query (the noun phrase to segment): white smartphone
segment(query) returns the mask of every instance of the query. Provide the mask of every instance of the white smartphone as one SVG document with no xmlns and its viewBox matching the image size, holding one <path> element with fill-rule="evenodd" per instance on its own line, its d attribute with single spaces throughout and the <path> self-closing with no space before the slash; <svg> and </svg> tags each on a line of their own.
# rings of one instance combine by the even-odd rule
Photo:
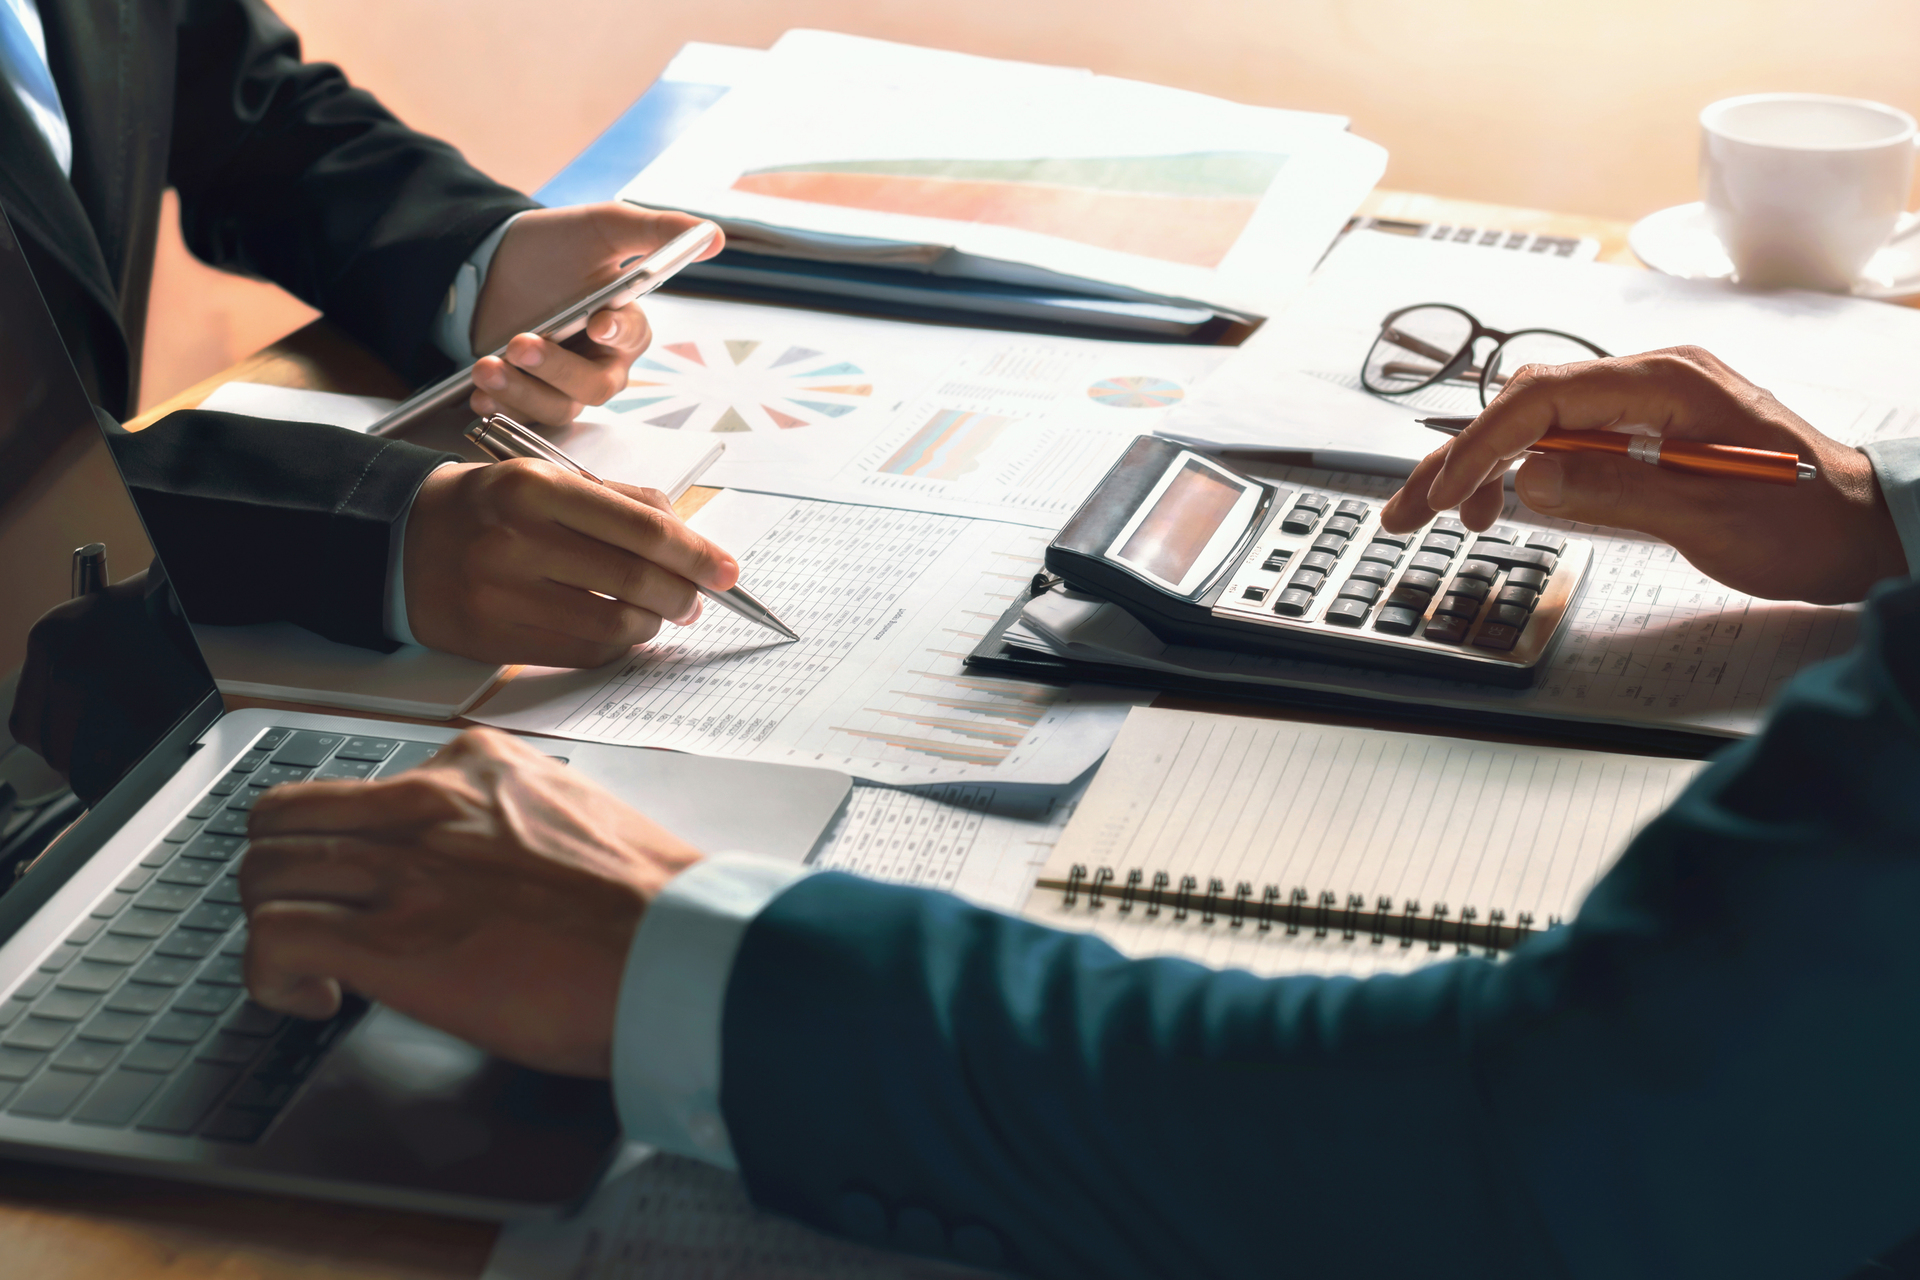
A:
<svg viewBox="0 0 1920 1280">
<path fill-rule="evenodd" d="M 621 307 L 653 291 L 686 266 L 699 259 L 721 232 L 714 223 L 702 221 L 653 252 L 623 261 L 621 276 L 568 305 L 538 325 L 523 330 L 559 343 L 579 333 L 598 310 Z M 384 436 L 405 429 L 408 425 L 467 396 L 472 390 L 472 364 L 400 403 L 368 429 L 369 434 Z M 488 354 L 504 356 L 504 346 Z"/>
</svg>

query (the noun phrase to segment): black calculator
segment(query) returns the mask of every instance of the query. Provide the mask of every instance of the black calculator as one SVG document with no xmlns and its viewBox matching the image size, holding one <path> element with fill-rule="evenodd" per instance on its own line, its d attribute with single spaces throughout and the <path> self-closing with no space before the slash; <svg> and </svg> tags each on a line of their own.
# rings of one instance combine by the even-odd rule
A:
<svg viewBox="0 0 1920 1280">
<path fill-rule="evenodd" d="M 1171 441 L 1144 436 L 1136 439 L 1046 549 L 1045 565 L 1071 588 L 1118 604 L 1166 642 L 1312 659 L 1524 687 L 1532 682 L 1564 628 L 1592 559 L 1593 545 L 1585 539 L 1501 526 L 1476 534 L 1454 518 L 1440 517 L 1413 534 L 1390 534 L 1380 529 L 1377 503 L 1262 482 Z"/>
</svg>

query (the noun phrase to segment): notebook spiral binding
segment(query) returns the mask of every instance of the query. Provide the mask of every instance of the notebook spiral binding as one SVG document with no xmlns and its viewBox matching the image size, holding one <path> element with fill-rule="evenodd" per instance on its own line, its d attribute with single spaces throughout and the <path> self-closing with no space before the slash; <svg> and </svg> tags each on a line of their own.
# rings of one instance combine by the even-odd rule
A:
<svg viewBox="0 0 1920 1280">
<path fill-rule="evenodd" d="M 1518 912 L 1510 924 L 1504 911 L 1491 909 L 1483 923 L 1475 906 L 1462 907 L 1456 915 L 1442 902 L 1424 908 L 1417 899 L 1404 900 L 1396 910 L 1393 898 L 1379 895 L 1370 909 L 1363 895 L 1347 893 L 1343 906 L 1337 893 L 1322 891 L 1316 897 L 1298 886 L 1284 896 L 1278 885 L 1266 885 L 1256 900 L 1252 883 L 1240 881 L 1229 895 L 1222 879 L 1210 878 L 1203 893 L 1195 876 L 1183 875 L 1176 887 L 1166 871 L 1155 872 L 1149 885 L 1141 869 L 1128 870 L 1125 881 L 1117 884 L 1113 869 L 1102 866 L 1089 877 L 1086 865 L 1075 863 L 1064 880 L 1041 877 L 1035 888 L 1062 893 L 1065 908 L 1075 909 L 1083 895 L 1088 912 L 1111 910 L 1124 917 L 1139 909 L 1146 918 L 1157 918 L 1165 909 L 1177 923 L 1196 917 L 1199 925 L 1270 932 L 1278 927 L 1291 937 L 1308 930 L 1317 939 L 1337 933 L 1345 942 L 1365 935 L 1370 945 L 1383 945 L 1391 937 L 1403 950 L 1424 943 L 1428 951 L 1438 952 L 1450 946 L 1463 956 L 1477 948 L 1489 955 L 1504 952 L 1562 922 L 1553 916 L 1540 926 L 1531 912 Z"/>
</svg>

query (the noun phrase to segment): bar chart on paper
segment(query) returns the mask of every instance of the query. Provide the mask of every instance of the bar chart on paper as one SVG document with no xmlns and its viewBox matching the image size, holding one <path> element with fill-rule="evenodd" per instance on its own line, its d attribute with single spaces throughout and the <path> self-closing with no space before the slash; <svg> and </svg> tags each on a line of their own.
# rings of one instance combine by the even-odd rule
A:
<svg viewBox="0 0 1920 1280">
<path fill-rule="evenodd" d="M 871 780 L 908 784 L 968 779 L 1061 783 L 1095 763 L 1124 718 L 1126 702 L 1016 680 L 970 675 L 961 661 L 1038 569 L 1045 536 L 1024 527 L 924 513 L 727 492 L 703 510 L 695 525 L 740 556 L 744 579 L 804 637 L 787 645 L 734 615 L 711 609 L 694 627 L 667 633 L 632 658 L 600 670 L 523 673 L 476 717 L 506 727 L 578 738 L 844 769 Z"/>
<path fill-rule="evenodd" d="M 1159 373 L 1107 373 L 1084 351 L 1035 344 L 993 348 L 974 353 L 878 429 L 831 481 L 834 494 L 902 505 L 920 503 L 962 513 L 1056 528 L 1073 512 L 1135 435 L 1150 431 L 1161 414 L 1184 397 L 1187 384 Z"/>
</svg>

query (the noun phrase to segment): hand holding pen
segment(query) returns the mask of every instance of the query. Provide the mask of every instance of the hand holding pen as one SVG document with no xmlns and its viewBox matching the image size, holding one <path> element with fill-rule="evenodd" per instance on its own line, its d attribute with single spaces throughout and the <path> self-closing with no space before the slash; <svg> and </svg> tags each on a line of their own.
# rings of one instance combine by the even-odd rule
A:
<svg viewBox="0 0 1920 1280">
<path fill-rule="evenodd" d="M 607 483 L 558 448 L 510 418 L 496 414 L 474 422 L 465 433 L 468 439 L 499 462 L 514 458 L 533 458 L 545 460 L 597 485 Z M 754 623 L 772 630 L 789 640 L 800 640 L 800 636 L 737 582 L 730 589 L 720 591 L 695 582 L 695 587 L 704 596 Z"/>
<path fill-rule="evenodd" d="M 1540 516 L 1649 534 L 1669 544 L 1704 575 L 1754 596 L 1825 603 L 1860 600 L 1875 581 L 1908 572 L 1902 546 L 1867 456 L 1829 438 L 1710 354 L 1686 348 L 1522 371 L 1488 408 L 1421 462 L 1380 515 L 1390 532 L 1416 529 L 1439 512 L 1456 508 L 1467 525 L 1483 530 L 1499 518 L 1511 495 Z M 1770 459 L 1731 455 L 1779 472 L 1780 483 L 1756 483 L 1752 475 L 1703 474 L 1673 467 L 1675 454 L 1728 460 L 1707 444 L 1782 456 Z M 1648 423 L 1660 432 L 1660 463 L 1648 466 L 1649 444 L 1633 457 L 1635 436 L 1606 431 L 1620 423 Z M 1508 495 L 1504 481 L 1514 459 L 1524 457 Z M 1580 433 L 1570 447 L 1560 433 Z M 1783 482 L 1789 461 L 1796 479 Z"/>
</svg>

